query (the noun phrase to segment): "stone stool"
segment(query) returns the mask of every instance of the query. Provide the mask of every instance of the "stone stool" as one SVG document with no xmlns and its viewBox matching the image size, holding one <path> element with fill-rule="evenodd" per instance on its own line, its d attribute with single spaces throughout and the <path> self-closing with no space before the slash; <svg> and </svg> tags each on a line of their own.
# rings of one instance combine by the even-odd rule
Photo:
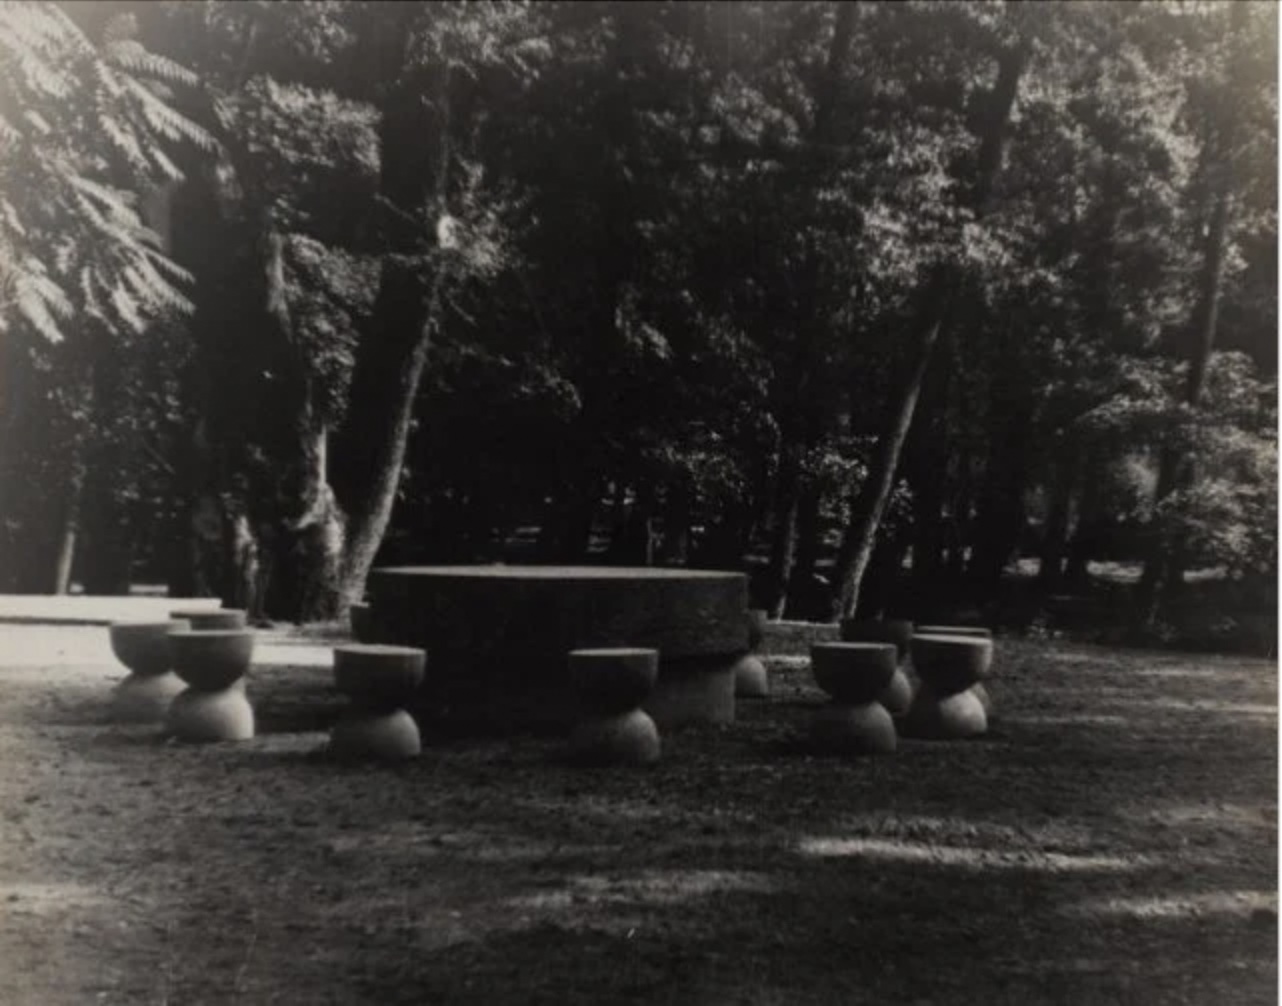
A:
<svg viewBox="0 0 1282 1006">
<path fill-rule="evenodd" d="M 993 648 L 992 639 L 977 634 L 945 635 L 916 634 L 912 643 L 913 664 L 922 682 L 905 723 L 907 730 L 914 736 L 938 739 L 957 739 L 981 735 L 987 731 L 988 714 L 985 706 L 986 692 L 982 696 L 975 691 L 991 668 Z"/>
<path fill-rule="evenodd" d="M 971 626 L 927 625 L 918 627 L 916 633 L 922 635 L 963 636 L 978 638 L 992 639 L 992 632 L 990 628 Z M 978 699 L 983 706 L 987 717 L 991 718 L 993 710 L 992 701 L 986 686 L 980 682 L 971 687 L 972 694 Z"/>
<path fill-rule="evenodd" d="M 912 704 L 914 689 L 905 669 L 914 630 L 912 621 L 902 620 L 843 619 L 840 626 L 841 641 L 891 643 L 896 647 L 896 670 L 890 682 L 878 697 L 878 701 L 896 718 L 906 715 Z"/>
<path fill-rule="evenodd" d="M 831 698 L 831 702 L 820 709 L 812 722 L 811 738 L 817 750 L 840 754 L 866 754 L 893 753 L 897 745 L 896 729 L 890 714 L 878 698 L 889 686 L 897 670 L 896 649 L 893 644 L 872 642 L 814 643 L 811 648 L 811 665 L 816 682 Z"/>
<path fill-rule="evenodd" d="M 767 612 L 763 609 L 751 609 L 747 612 L 749 650 L 735 663 L 735 697 L 754 698 L 766 698 L 769 694 L 769 682 L 768 671 L 758 654 L 764 635 L 764 626 L 767 619 Z"/>
<path fill-rule="evenodd" d="M 421 753 L 421 738 L 417 723 L 406 709 L 424 680 L 427 653 L 419 648 L 372 644 L 350 644 L 334 648 L 334 674 L 336 688 L 350 699 L 351 705 L 331 731 L 329 745 L 330 752 L 343 758 L 397 761 L 415 757 Z"/>
<path fill-rule="evenodd" d="M 167 730 L 180 740 L 196 742 L 236 741 L 253 738 L 255 731 L 254 713 L 246 695 L 244 678 L 251 664 L 255 638 L 254 631 L 242 628 L 177 630 L 169 633 L 168 638 L 172 664 L 176 673 L 189 686 L 172 700 L 165 722 Z"/>
<path fill-rule="evenodd" d="M 572 760 L 582 764 L 607 765 L 641 765 L 657 761 L 661 753 L 660 738 L 654 720 L 640 707 L 652 690 L 658 675 L 659 651 L 645 648 L 576 649 L 568 654 L 569 674 L 578 705 L 580 718 L 569 737 L 569 753 Z"/>
<path fill-rule="evenodd" d="M 171 630 L 190 628 L 183 619 L 158 622 L 113 623 L 109 628 L 111 648 L 115 656 L 131 673 L 114 688 L 110 702 L 110 718 L 117 723 L 158 723 L 163 721 L 172 700 L 186 686 L 172 670 L 168 636 Z"/>
</svg>

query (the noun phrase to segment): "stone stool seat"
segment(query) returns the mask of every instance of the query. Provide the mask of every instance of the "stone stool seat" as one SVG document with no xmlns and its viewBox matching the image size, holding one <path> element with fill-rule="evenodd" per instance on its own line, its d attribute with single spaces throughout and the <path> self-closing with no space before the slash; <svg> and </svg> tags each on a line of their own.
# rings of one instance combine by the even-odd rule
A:
<svg viewBox="0 0 1282 1006">
<path fill-rule="evenodd" d="M 336 690 L 347 696 L 351 704 L 330 733 L 329 748 L 334 755 L 346 758 L 398 761 L 421 754 L 421 737 L 417 724 L 405 707 L 411 703 L 425 676 L 427 653 L 419 648 L 376 644 L 356 643 L 334 648 L 334 678 Z"/>
</svg>

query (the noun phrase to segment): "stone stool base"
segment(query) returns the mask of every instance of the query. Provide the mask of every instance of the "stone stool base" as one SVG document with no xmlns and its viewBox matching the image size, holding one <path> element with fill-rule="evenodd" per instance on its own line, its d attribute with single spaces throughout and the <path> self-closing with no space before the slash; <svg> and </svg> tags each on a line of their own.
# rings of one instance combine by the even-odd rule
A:
<svg viewBox="0 0 1282 1006">
<path fill-rule="evenodd" d="M 110 720 L 119 723 L 159 723 L 164 721 L 172 700 L 187 687 L 172 671 L 159 675 L 130 674 L 117 685 L 113 691 L 110 703 Z"/>
<path fill-rule="evenodd" d="M 819 708 L 811 725 L 811 739 L 816 749 L 825 753 L 840 754 L 892 754 L 897 748 L 897 734 L 891 715 L 878 701 L 861 705 L 831 704 Z"/>
<path fill-rule="evenodd" d="M 769 684 L 768 671 L 760 659 L 751 653 L 741 657 L 734 667 L 736 697 L 755 698 L 766 698 L 769 694 Z"/>
<path fill-rule="evenodd" d="M 228 688 L 213 692 L 203 692 L 188 688 L 176 696 L 171 703 L 165 723 L 168 731 L 181 740 L 195 742 L 239 741 L 251 739 L 255 733 L 255 722 L 253 710 L 246 696 L 242 681 Z"/>
<path fill-rule="evenodd" d="M 983 708 L 987 719 L 991 720 L 993 713 L 993 703 L 990 695 L 984 684 L 980 683 L 973 686 L 969 690 L 979 702 Z"/>
<path fill-rule="evenodd" d="M 667 730 L 697 723 L 728 724 L 735 720 L 735 662 L 732 658 L 692 667 L 661 665 L 654 690 L 641 706 L 663 730 Z"/>
<path fill-rule="evenodd" d="M 385 761 L 400 761 L 418 756 L 421 752 L 421 736 L 416 722 L 408 712 L 402 709 L 383 713 L 354 710 L 347 713 L 335 726 L 330 734 L 329 749 L 336 756 L 347 759 L 367 759 Z"/>
<path fill-rule="evenodd" d="M 983 704 L 972 687 L 942 698 L 928 685 L 923 683 L 905 720 L 905 731 L 911 736 L 924 739 L 952 740 L 980 736 L 987 732 L 987 715 Z"/>
<path fill-rule="evenodd" d="M 878 702 L 894 717 L 900 717 L 906 715 L 911 707 L 913 699 L 913 686 L 902 668 L 897 668 L 890 682 L 878 697 Z"/>
<path fill-rule="evenodd" d="M 638 708 L 620 715 L 585 719 L 576 725 L 569 738 L 569 754 L 571 759 L 580 764 L 603 765 L 641 765 L 655 762 L 660 759 L 661 745 L 655 721 L 645 712 Z"/>
</svg>

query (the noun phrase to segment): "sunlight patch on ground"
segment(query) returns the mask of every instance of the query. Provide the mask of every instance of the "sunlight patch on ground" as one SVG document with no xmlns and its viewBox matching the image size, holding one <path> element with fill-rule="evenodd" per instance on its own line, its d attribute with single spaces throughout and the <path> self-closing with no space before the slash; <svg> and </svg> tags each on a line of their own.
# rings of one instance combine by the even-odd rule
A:
<svg viewBox="0 0 1282 1006">
<path fill-rule="evenodd" d="M 1145 699 L 1120 699 L 1126 706 L 1195 713 L 1210 713 L 1237 716 L 1266 717 L 1272 718 L 1278 716 L 1277 704 L 1229 702 L 1206 699 L 1181 699 L 1166 697 L 1156 697 Z"/>
<path fill-rule="evenodd" d="M 1036 726 L 1099 726 L 1120 727 L 1129 725 L 1130 721 L 1127 717 L 1107 714 L 1019 714 L 1003 716 L 1003 723 Z"/>
<path fill-rule="evenodd" d="M 809 837 L 798 843 L 801 854 L 822 857 L 844 857 L 893 862 L 920 863 L 969 869 L 1004 869 L 1033 870 L 1056 873 L 1079 872 L 1121 872 L 1152 864 L 1152 859 L 1142 856 L 1114 856 L 1068 853 L 1035 849 L 989 849 L 963 846 L 917 843 L 870 838 Z"/>
<path fill-rule="evenodd" d="M 1187 918 L 1208 915 L 1227 915 L 1249 917 L 1259 913 L 1260 917 L 1277 916 L 1278 896 L 1276 891 L 1216 891 L 1182 896 L 1091 899 L 1067 907 L 1064 912 L 1073 916 L 1100 917 L 1120 916 L 1145 919 Z"/>
<path fill-rule="evenodd" d="M 0 883 L 0 910 L 9 915 L 28 914 L 42 915 L 93 906 L 107 905 L 108 899 L 104 893 L 90 886 L 72 883 L 18 883 Z"/>
<path fill-rule="evenodd" d="M 451 858 L 483 863 L 515 863 L 549 859 L 561 855 L 607 855 L 618 851 L 617 845 L 557 843 L 520 836 L 507 835 L 479 830 L 440 831 L 421 824 L 406 822 L 387 829 L 336 836 L 325 843 L 335 853 L 383 854 L 407 853 L 416 856 Z"/>
<path fill-rule="evenodd" d="M 695 870 L 650 870 L 629 876 L 619 877 L 580 875 L 567 878 L 566 887 L 509 898 L 505 903 L 518 910 L 556 911 L 600 904 L 619 905 L 623 904 L 661 906 L 678 904 L 692 898 L 730 892 L 770 893 L 778 886 L 766 874 L 749 871 Z"/>
<path fill-rule="evenodd" d="M 1128 808 L 1119 811 L 1120 816 L 1130 820 L 1172 826 L 1181 826 L 1201 824 L 1234 827 L 1268 827 L 1276 829 L 1278 821 L 1278 808 L 1275 804 L 1206 803 L 1202 804 L 1184 804 L 1147 808 Z"/>
<path fill-rule="evenodd" d="M 897 815 L 883 814 L 844 815 L 837 823 L 846 837 L 888 838 L 920 843 L 952 845 L 999 845 L 1035 848 L 1044 851 L 1074 852 L 1089 848 L 1094 838 L 1093 833 L 1084 826 L 1057 820 L 1030 825 L 1003 823 L 957 817 L 943 817 L 928 815 Z"/>
<path fill-rule="evenodd" d="M 1178 665 L 1135 668 L 1127 671 L 1127 675 L 1139 677 L 1167 678 L 1224 681 L 1231 680 L 1235 683 L 1257 679 L 1260 672 L 1255 668 L 1230 668 L 1222 666 L 1193 666 Z"/>
</svg>

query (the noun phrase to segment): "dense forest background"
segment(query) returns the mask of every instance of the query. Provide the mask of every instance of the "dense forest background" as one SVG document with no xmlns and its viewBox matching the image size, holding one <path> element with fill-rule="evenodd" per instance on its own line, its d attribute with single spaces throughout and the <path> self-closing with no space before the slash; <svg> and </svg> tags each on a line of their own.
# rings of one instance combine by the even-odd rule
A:
<svg viewBox="0 0 1282 1006">
<path fill-rule="evenodd" d="M 191 2 L 7 3 L 0 8 L 0 592 L 117 592 L 156 582 L 183 596 L 211 593 L 270 618 L 308 620 L 340 616 L 375 563 L 508 561 L 685 564 L 751 571 L 754 603 L 780 616 L 826 619 L 853 612 L 925 615 L 969 605 L 1029 628 L 1079 610 L 1149 640 L 1194 635 L 1221 646 L 1277 609 L 1277 5 L 1264 2 L 537 3 Z"/>
</svg>

